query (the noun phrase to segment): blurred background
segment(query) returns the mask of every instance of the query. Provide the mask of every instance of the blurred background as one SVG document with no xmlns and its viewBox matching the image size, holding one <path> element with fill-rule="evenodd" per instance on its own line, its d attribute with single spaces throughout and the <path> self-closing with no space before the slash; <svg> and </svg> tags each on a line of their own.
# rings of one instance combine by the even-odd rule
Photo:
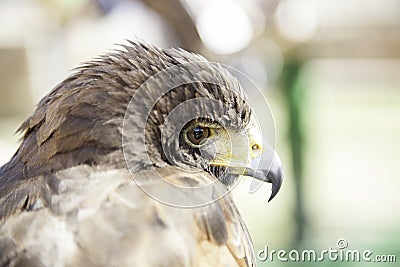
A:
<svg viewBox="0 0 400 267">
<path fill-rule="evenodd" d="M 284 162 L 285 178 L 281 191 L 271 203 L 267 203 L 271 188 L 267 184 L 255 193 L 249 195 L 249 181 L 245 181 L 234 190 L 236 200 L 250 231 L 257 251 L 264 249 L 321 249 L 337 248 L 336 243 L 339 238 L 347 239 L 349 249 L 370 249 L 376 254 L 397 255 L 397 263 L 371 263 L 371 266 L 398 266 L 400 259 L 400 120 L 400 1 L 396 0 L 115 0 L 0 0 L 0 165 L 8 161 L 18 146 L 18 136 L 13 134 L 23 120 L 33 111 L 35 103 L 82 62 L 114 48 L 116 43 L 126 43 L 126 39 L 142 39 L 162 47 L 178 46 L 201 54 L 211 60 L 221 62 L 239 69 L 256 82 L 268 99 L 276 124 L 276 148 Z M 259 262 L 259 266 L 309 266 L 311 263 L 284 263 L 276 261 Z M 319 266 L 364 266 L 363 263 L 327 262 L 318 263 Z"/>
</svg>

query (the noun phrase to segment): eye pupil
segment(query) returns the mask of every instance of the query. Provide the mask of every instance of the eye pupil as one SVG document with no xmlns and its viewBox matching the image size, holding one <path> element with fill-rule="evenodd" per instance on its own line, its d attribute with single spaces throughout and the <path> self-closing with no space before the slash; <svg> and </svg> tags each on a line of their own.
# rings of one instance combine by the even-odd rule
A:
<svg viewBox="0 0 400 267">
<path fill-rule="evenodd" d="M 199 127 L 195 127 L 193 130 L 193 136 L 196 140 L 201 139 L 204 133 L 204 132 L 203 128 Z"/>
<path fill-rule="evenodd" d="M 187 131 L 186 136 L 191 145 L 199 146 L 197 145 L 199 145 L 210 136 L 210 129 L 207 127 L 205 127 L 199 126 L 198 125 L 194 127 Z"/>
</svg>

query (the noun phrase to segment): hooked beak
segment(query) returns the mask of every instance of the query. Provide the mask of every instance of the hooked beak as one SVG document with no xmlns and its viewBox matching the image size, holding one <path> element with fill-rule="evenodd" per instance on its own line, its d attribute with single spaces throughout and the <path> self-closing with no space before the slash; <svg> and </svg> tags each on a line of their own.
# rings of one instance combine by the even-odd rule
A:
<svg viewBox="0 0 400 267">
<path fill-rule="evenodd" d="M 245 168 L 243 175 L 254 177 L 254 178 L 264 182 L 267 182 L 272 184 L 272 192 L 268 201 L 269 202 L 270 201 L 276 196 L 280 189 L 283 181 L 283 173 L 282 164 L 280 159 L 277 153 L 274 153 L 274 157 L 273 158 L 272 163 L 269 169 L 257 169 L 255 170 L 251 168 Z"/>
<path fill-rule="evenodd" d="M 283 173 L 281 160 L 276 152 L 271 153 L 274 149 L 268 149 L 268 151 L 263 151 L 263 142 L 259 131 L 255 126 L 242 133 L 232 131 L 228 131 L 219 135 L 215 140 L 216 148 L 216 156 L 211 163 L 211 165 L 228 167 L 230 175 L 235 176 L 242 175 L 252 177 L 261 181 L 271 183 L 272 185 L 272 192 L 268 201 L 271 201 L 277 194 L 281 187 L 283 179 Z M 269 163 L 263 163 L 266 165 L 253 168 L 250 163 L 250 162 L 256 159 L 262 159 L 264 155 Z"/>
</svg>

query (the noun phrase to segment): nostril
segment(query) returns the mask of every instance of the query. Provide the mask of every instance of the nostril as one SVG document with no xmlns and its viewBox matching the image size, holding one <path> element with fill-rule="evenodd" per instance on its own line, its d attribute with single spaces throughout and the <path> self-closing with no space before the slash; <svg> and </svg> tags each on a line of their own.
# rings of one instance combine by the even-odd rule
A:
<svg viewBox="0 0 400 267">
<path fill-rule="evenodd" d="M 253 144 L 252 146 L 252 150 L 259 150 L 259 148 L 260 148 L 258 144 Z"/>
</svg>

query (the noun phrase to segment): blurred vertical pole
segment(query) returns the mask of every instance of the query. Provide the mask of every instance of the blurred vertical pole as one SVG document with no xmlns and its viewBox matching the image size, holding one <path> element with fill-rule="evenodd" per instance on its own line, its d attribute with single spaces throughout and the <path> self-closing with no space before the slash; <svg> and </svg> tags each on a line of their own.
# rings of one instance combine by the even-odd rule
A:
<svg viewBox="0 0 400 267">
<path fill-rule="evenodd" d="M 202 43 L 199 35 L 194 21 L 187 9 L 183 6 L 183 1 L 179 0 L 170 0 L 166 1 L 154 0 L 140 0 L 147 6 L 152 9 L 163 17 L 170 25 L 172 29 L 174 29 L 176 36 L 181 42 L 181 47 L 187 50 L 194 52 L 203 54 L 207 51 Z"/>
<path fill-rule="evenodd" d="M 295 59 L 288 59 L 285 63 L 282 75 L 282 85 L 288 111 L 289 133 L 290 144 L 292 155 L 292 162 L 295 190 L 295 210 L 294 212 L 296 224 L 296 235 L 293 241 L 296 247 L 301 246 L 304 239 L 305 219 L 303 201 L 303 187 L 302 164 L 303 159 L 302 142 L 303 132 L 301 116 L 302 116 L 302 107 L 303 101 L 302 97 L 303 93 L 303 89 L 299 78 L 299 74 L 302 66 L 302 62 Z"/>
</svg>

